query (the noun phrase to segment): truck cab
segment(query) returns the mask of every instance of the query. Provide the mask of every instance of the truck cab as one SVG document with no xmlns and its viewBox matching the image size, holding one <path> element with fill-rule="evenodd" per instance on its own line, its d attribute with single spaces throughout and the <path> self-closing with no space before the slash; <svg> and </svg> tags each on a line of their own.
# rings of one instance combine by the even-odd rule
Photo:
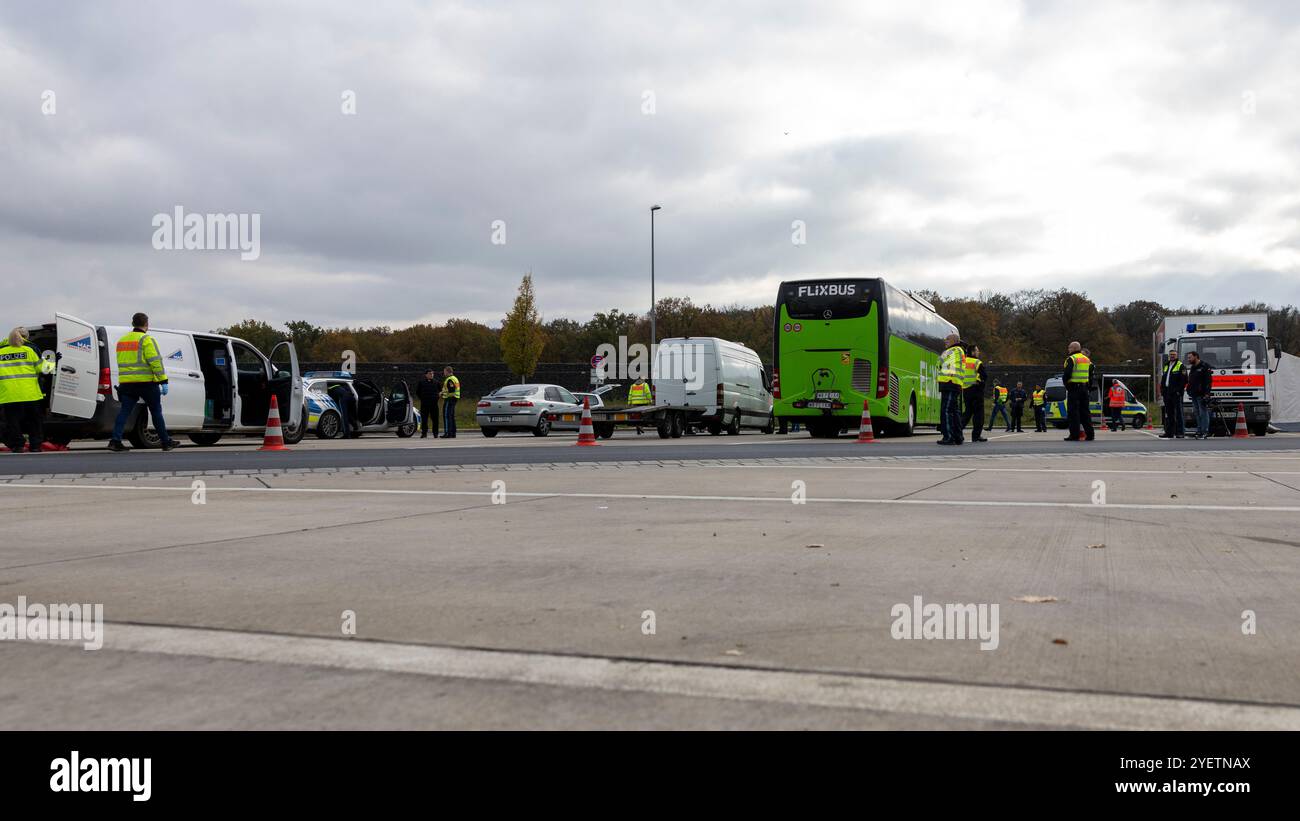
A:
<svg viewBox="0 0 1300 821">
<path fill-rule="evenodd" d="M 300 441 L 305 429 L 303 414 L 303 384 L 292 342 L 280 342 L 266 355 L 245 340 L 219 334 L 151 328 L 149 334 L 157 343 L 168 378 L 169 391 L 162 401 L 164 418 L 170 433 L 187 435 L 195 444 L 213 445 L 226 434 L 261 435 L 266 425 L 272 395 L 276 397 L 286 442 Z M 31 344 L 45 357 L 54 357 L 57 366 L 48 390 L 49 414 L 45 427 L 48 440 L 60 445 L 76 439 L 104 439 L 110 437 L 119 406 L 115 388 L 119 381 L 114 347 L 118 338 L 132 330 L 129 326 L 100 325 L 58 312 L 54 322 L 28 327 Z M 129 416 L 124 435 L 136 448 L 154 448 L 162 444 L 142 403 Z"/>
<path fill-rule="evenodd" d="M 1186 368 L 1186 354 L 1196 352 L 1212 373 L 1211 404 L 1225 413 L 1234 413 L 1238 404 L 1243 405 L 1249 430 L 1256 435 L 1266 435 L 1271 417 L 1271 392 L 1268 376 L 1276 367 L 1277 349 L 1267 334 L 1267 316 L 1262 314 L 1167 317 L 1157 330 L 1154 341 L 1154 374 L 1158 384 L 1169 351 L 1175 351 Z M 1194 424 L 1191 402 L 1184 402 L 1184 414 L 1188 424 Z"/>
</svg>

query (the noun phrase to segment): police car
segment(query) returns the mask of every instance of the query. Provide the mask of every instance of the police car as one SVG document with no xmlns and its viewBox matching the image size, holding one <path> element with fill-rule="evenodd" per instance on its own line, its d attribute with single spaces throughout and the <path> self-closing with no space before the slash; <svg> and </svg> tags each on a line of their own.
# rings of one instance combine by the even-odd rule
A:
<svg viewBox="0 0 1300 821">
<path fill-rule="evenodd" d="M 1058 376 L 1048 378 L 1044 384 L 1046 413 L 1046 421 L 1058 429 L 1068 428 L 1068 415 L 1066 401 L 1066 390 L 1062 378 Z M 1147 407 L 1139 401 L 1128 387 L 1124 386 L 1126 398 L 1126 404 L 1122 412 L 1122 417 L 1125 425 L 1140 429 L 1145 426 L 1149 416 Z M 1108 421 L 1110 417 L 1109 404 L 1103 409 L 1098 386 L 1095 382 L 1089 386 L 1090 413 L 1094 420 Z"/>
<path fill-rule="evenodd" d="M 324 440 L 344 436 L 341 414 L 336 402 L 328 393 L 331 388 L 342 384 L 354 394 L 362 432 L 394 432 L 398 437 L 407 438 L 413 436 L 420 423 L 420 415 L 411 402 L 408 383 L 402 379 L 396 382 L 387 395 L 373 382 L 357 378 L 345 371 L 315 371 L 304 374 L 305 414 L 308 429 Z"/>
</svg>

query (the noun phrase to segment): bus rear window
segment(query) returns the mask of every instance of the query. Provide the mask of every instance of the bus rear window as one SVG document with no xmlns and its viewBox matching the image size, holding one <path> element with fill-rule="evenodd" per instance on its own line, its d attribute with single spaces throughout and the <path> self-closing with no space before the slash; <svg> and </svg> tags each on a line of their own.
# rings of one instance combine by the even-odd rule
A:
<svg viewBox="0 0 1300 821">
<path fill-rule="evenodd" d="M 865 317 L 869 314 L 874 300 L 874 290 L 869 282 L 857 281 L 829 281 L 825 282 L 802 282 L 786 284 L 783 288 L 782 300 L 790 319 L 835 319 Z"/>
</svg>

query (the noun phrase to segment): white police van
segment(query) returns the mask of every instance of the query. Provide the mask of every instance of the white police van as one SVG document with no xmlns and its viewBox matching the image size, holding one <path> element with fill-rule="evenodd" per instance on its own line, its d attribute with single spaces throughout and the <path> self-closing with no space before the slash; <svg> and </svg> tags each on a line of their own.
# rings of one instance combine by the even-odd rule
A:
<svg viewBox="0 0 1300 821">
<path fill-rule="evenodd" d="M 301 440 L 305 431 L 303 382 L 292 342 L 279 342 L 267 356 L 245 340 L 213 333 L 151 328 L 148 333 L 156 340 L 169 381 L 169 392 L 161 401 L 169 434 L 186 436 L 197 445 L 213 445 L 225 435 L 263 435 L 272 395 L 276 395 L 285 441 L 291 444 Z M 104 439 L 110 437 L 119 406 L 115 391 L 118 380 L 115 350 L 116 340 L 133 329 L 128 325 L 101 325 L 56 312 L 55 322 L 27 327 L 30 344 L 43 355 L 52 350 L 57 363 L 49 393 L 49 413 L 45 425 L 46 440 L 63 445 L 75 439 Z M 142 403 L 129 416 L 124 436 L 137 448 L 156 448 L 161 444 Z"/>
</svg>

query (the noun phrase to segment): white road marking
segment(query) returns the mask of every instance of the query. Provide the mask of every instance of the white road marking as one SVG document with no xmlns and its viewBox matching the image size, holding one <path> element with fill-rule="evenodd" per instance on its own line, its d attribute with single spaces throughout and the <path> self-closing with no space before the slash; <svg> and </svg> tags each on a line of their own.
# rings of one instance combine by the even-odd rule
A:
<svg viewBox="0 0 1300 821">
<path fill-rule="evenodd" d="M 1137 503 L 1089 503 L 986 500 L 946 500 L 831 497 L 809 497 L 806 503 L 829 504 L 891 505 L 954 507 L 987 507 L 1116 510 L 1163 510 L 1193 512 L 1267 512 L 1300 513 L 1300 506 L 1143 504 Z M 510 491 L 509 496 L 526 498 L 614 499 L 648 501 L 779 503 L 791 505 L 791 496 L 745 496 L 588 492 L 538 492 Z M 496 491 L 354 488 L 208 487 L 206 493 L 276 493 L 477 497 L 492 497 Z M 190 485 L 167 486 L 79 485 L 10 483 L 0 487 L 30 490 L 137 491 L 192 493 Z"/>
<path fill-rule="evenodd" d="M 803 671 L 775 671 L 693 663 L 676 663 L 377 642 L 354 639 L 316 638 L 209 629 L 106 623 L 104 650 L 323 668 L 684 697 L 797 705 L 1018 724 L 1118 730 L 1300 730 L 1300 708 L 1117 694 L 1067 692 L 1036 688 L 915 681 Z"/>
</svg>

